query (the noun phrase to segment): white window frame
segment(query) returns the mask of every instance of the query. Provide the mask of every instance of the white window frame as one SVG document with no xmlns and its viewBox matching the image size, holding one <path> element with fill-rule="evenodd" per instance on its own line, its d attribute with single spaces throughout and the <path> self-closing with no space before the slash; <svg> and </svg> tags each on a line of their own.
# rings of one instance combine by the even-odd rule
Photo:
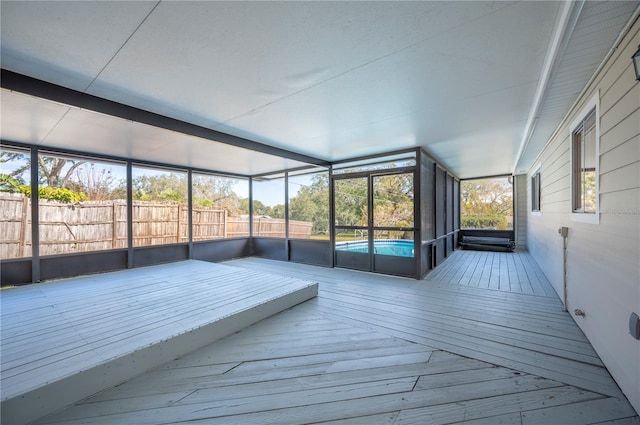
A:
<svg viewBox="0 0 640 425">
<path fill-rule="evenodd" d="M 569 138 L 570 148 L 570 196 L 569 200 L 570 220 L 580 222 L 594 224 L 599 224 L 600 214 L 600 207 L 599 203 L 600 193 L 599 185 L 600 177 L 599 171 L 600 155 L 600 136 L 599 89 L 583 107 L 580 112 L 572 122 L 570 128 Z M 574 134 L 581 125 L 585 119 L 595 108 L 595 164 L 596 204 L 595 213 L 574 212 L 574 208 L 574 148 Z"/>
<path fill-rule="evenodd" d="M 542 212 L 541 181 L 541 164 L 539 164 L 533 169 L 535 170 L 531 175 L 530 179 L 531 197 L 531 206 L 530 211 L 533 216 L 542 216 Z M 538 209 L 534 209 L 534 204 L 533 200 L 535 195 L 536 195 L 534 186 L 533 182 L 536 175 L 538 175 L 538 185 L 537 187 L 538 191 L 537 195 L 538 199 Z"/>
</svg>

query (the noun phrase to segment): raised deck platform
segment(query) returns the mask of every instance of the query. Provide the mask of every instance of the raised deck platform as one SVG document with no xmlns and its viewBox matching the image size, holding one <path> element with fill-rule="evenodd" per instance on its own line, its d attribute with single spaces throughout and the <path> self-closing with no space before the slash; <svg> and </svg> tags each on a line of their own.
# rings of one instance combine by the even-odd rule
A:
<svg viewBox="0 0 640 425">
<path fill-rule="evenodd" d="M 2 329 L 1 340 L 1 371 L 2 423 L 13 424 L 26 423 L 143 373 L 157 366 L 186 354 L 270 316 L 316 296 L 318 289 L 315 283 L 234 267 L 198 261 L 181 262 L 51 282 L 4 290 L 0 293 Z"/>
</svg>

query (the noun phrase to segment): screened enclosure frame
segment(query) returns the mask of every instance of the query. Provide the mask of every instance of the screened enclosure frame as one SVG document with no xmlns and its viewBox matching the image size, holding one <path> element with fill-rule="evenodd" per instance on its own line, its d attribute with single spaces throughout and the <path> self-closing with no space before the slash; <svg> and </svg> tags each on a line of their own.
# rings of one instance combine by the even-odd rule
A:
<svg viewBox="0 0 640 425">
<path fill-rule="evenodd" d="M 237 242 L 249 239 L 250 235 L 243 237 L 220 239 L 193 242 L 193 218 L 192 177 L 194 173 L 241 180 L 246 180 L 250 196 L 250 186 L 251 176 L 228 173 L 221 173 L 217 171 L 135 159 L 131 159 L 73 150 L 37 146 L 2 140 L 1 144 L 3 149 L 14 150 L 22 150 L 30 154 L 30 198 L 31 207 L 30 222 L 32 251 L 31 256 L 16 258 L 2 258 L 2 286 L 8 285 L 30 283 L 53 278 L 114 269 L 128 268 L 198 257 L 198 245 L 229 241 L 236 246 L 229 251 L 235 255 L 241 253 L 245 256 L 250 254 L 249 250 L 243 247 Z M 39 187 L 39 172 L 38 158 L 40 154 L 90 161 L 119 164 L 126 166 L 126 174 L 127 244 L 126 248 L 107 249 L 77 253 L 42 256 L 40 252 L 40 199 L 37 195 Z M 132 168 L 137 167 L 186 173 L 188 228 L 187 242 L 182 242 L 145 246 L 135 246 L 133 239 L 133 189 Z M 42 273 L 41 263 L 53 264 L 52 269 Z M 98 254 L 103 259 L 91 259 Z"/>
<path fill-rule="evenodd" d="M 491 237 L 507 238 L 512 241 L 515 241 L 515 236 L 517 224 L 516 221 L 516 193 L 514 176 L 510 174 L 501 174 L 497 175 L 481 176 L 480 177 L 461 179 L 461 181 L 467 181 L 489 179 L 506 178 L 510 179 L 512 197 L 511 216 L 513 217 L 512 228 L 505 230 L 483 229 L 465 229 L 460 225 L 459 237 L 460 241 L 464 236 Z"/>
<path fill-rule="evenodd" d="M 416 225 L 416 217 L 419 217 L 419 196 L 416 201 L 415 184 L 418 174 L 416 165 L 384 169 L 377 169 L 339 174 L 332 174 L 331 183 L 333 195 L 331 206 L 334 217 L 336 213 L 336 206 L 338 202 L 336 198 L 336 186 L 338 182 L 359 179 L 366 179 L 367 211 L 366 224 L 356 225 L 349 225 L 339 224 L 337 219 L 333 219 L 332 245 L 334 266 L 352 268 L 360 270 L 393 274 L 415 276 L 417 272 L 413 269 L 410 275 L 407 271 L 408 267 L 415 269 L 415 258 L 420 249 L 419 229 Z M 411 202 L 412 226 L 382 226 L 376 223 L 376 193 L 374 189 L 375 179 L 381 176 L 411 175 L 412 181 L 412 197 Z M 411 256 L 408 252 L 401 255 L 392 252 L 385 254 L 378 254 L 376 244 L 386 244 L 377 240 L 376 233 L 381 231 L 404 232 L 411 234 Z M 339 231 L 347 231 L 349 230 L 366 232 L 366 245 L 360 242 L 337 242 L 336 238 Z M 355 252 L 348 251 L 355 248 Z M 400 241 L 387 243 L 399 243 Z"/>
<path fill-rule="evenodd" d="M 399 270 L 391 270 L 387 273 L 417 278 L 421 278 L 457 248 L 457 233 L 459 229 L 459 202 L 453 195 L 460 183 L 455 175 L 440 165 L 423 148 L 411 148 L 331 162 L 267 145 L 126 105 L 2 69 L 0 83 L 2 88 L 38 98 L 146 125 L 303 163 L 310 165 L 280 171 L 250 175 L 123 157 L 18 142 L 11 140 L 1 140 L 3 147 L 28 149 L 31 159 L 30 163 L 32 254 L 29 258 L 2 259 L 2 285 L 21 284 L 56 278 L 191 259 L 218 261 L 252 255 L 331 267 L 335 266 L 335 216 L 333 184 L 328 186 L 329 218 L 329 240 L 311 240 L 291 238 L 289 232 L 289 177 L 310 170 L 327 170 L 329 182 L 333 182 L 333 173 L 339 174 L 347 165 L 371 164 L 410 157 L 415 161 L 413 179 L 413 227 L 402 229 L 414 233 L 414 257 Z M 39 249 L 38 167 L 37 159 L 40 152 L 124 163 L 126 167 L 127 248 L 68 254 L 42 256 Z M 144 246 L 134 246 L 132 170 L 134 166 L 175 169 L 187 174 L 187 242 Z M 195 242 L 193 232 L 193 173 L 211 174 L 231 178 L 247 180 L 248 188 L 249 236 Z M 279 173 L 284 176 L 285 233 L 283 238 L 270 238 L 254 235 L 253 181 Z M 445 233 L 437 231 L 437 224 L 443 221 L 447 224 Z M 444 191 L 438 188 L 438 182 L 444 182 Z"/>
<path fill-rule="evenodd" d="M 458 180 L 433 160 L 420 148 L 365 157 L 338 163 L 339 168 L 345 164 L 362 161 L 378 165 L 391 155 L 412 155 L 415 165 L 333 175 L 334 168 L 313 165 L 272 173 L 249 176 L 128 158 L 3 141 L 2 146 L 8 149 L 25 149 L 31 154 L 31 226 L 33 247 L 31 256 L 13 259 L 2 259 L 2 285 L 31 283 L 52 278 L 142 266 L 186 259 L 200 259 L 215 261 L 247 256 L 256 256 L 332 267 L 337 266 L 335 253 L 337 229 L 346 228 L 335 223 L 334 181 L 364 175 L 371 183 L 374 177 L 401 174 L 411 174 L 413 179 L 413 226 L 372 226 L 373 230 L 412 232 L 413 236 L 413 256 L 410 260 L 392 256 L 394 266 L 378 267 L 373 263 L 367 270 L 416 278 L 421 278 L 457 248 L 457 233 L 460 228 L 452 223 L 460 220 L 437 216 L 436 208 L 425 208 L 425 202 L 446 207 L 447 199 L 438 199 L 438 191 L 427 187 L 436 183 L 424 177 L 425 172 L 442 173 L 452 182 Z M 127 182 L 127 248 L 102 250 L 72 254 L 41 256 L 39 248 L 39 198 L 33 195 L 38 191 L 38 170 L 37 157 L 41 153 L 122 164 L 126 166 Z M 133 203 L 132 170 L 137 166 L 187 173 L 188 242 L 145 246 L 133 246 Z M 249 236 L 193 241 L 193 174 L 245 180 L 248 186 L 249 224 Z M 316 173 L 328 173 L 329 235 L 328 240 L 295 239 L 289 233 L 290 214 L 289 207 L 289 177 Z M 256 235 L 254 231 L 253 181 L 275 175 L 284 180 L 285 232 L 283 238 L 273 238 Z M 429 235 L 422 226 L 430 212 L 426 222 L 450 222 L 449 230 L 443 234 Z M 425 168 L 422 164 L 425 160 L 429 165 Z"/>
</svg>

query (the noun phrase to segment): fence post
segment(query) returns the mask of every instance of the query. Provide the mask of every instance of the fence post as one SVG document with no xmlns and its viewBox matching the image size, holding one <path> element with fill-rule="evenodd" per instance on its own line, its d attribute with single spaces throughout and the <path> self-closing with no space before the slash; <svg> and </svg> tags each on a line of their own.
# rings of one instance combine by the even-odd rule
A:
<svg viewBox="0 0 640 425">
<path fill-rule="evenodd" d="M 117 247 L 117 213 L 116 200 L 112 201 L 112 249 L 118 248 Z"/>
<path fill-rule="evenodd" d="M 26 234 L 28 223 L 28 215 L 30 198 L 24 197 L 23 200 L 21 221 L 19 253 L 19 257 L 23 257 L 25 253 L 26 245 Z"/>
<path fill-rule="evenodd" d="M 228 230 L 227 226 L 228 220 L 228 213 L 226 209 L 224 209 L 223 224 L 223 233 L 225 240 L 228 236 Z"/>
<path fill-rule="evenodd" d="M 176 239 L 177 243 L 180 243 L 180 237 L 181 225 L 182 219 L 181 221 L 182 209 L 182 205 L 180 202 L 178 205 L 178 209 L 177 228 L 177 235 Z"/>
</svg>

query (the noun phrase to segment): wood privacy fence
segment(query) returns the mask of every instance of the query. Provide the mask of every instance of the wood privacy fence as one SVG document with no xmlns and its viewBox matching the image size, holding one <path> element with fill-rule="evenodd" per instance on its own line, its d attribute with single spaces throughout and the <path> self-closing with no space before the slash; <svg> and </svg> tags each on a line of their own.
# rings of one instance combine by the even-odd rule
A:
<svg viewBox="0 0 640 425">
<path fill-rule="evenodd" d="M 123 248 L 127 248 L 127 208 L 125 200 L 105 201 L 90 201 L 74 204 L 39 200 L 39 218 L 40 256 Z M 188 242 L 188 211 L 187 204 L 172 202 L 133 201 L 133 246 L 145 246 Z M 31 222 L 31 206 L 30 199 L 21 195 L 1 194 L 0 199 L 0 258 L 5 259 L 32 256 Z M 227 211 L 208 207 L 193 206 L 193 241 L 249 236 L 249 216 L 229 216 Z M 285 237 L 285 220 L 265 217 L 254 217 L 254 236 Z M 310 238 L 312 223 L 300 221 L 289 221 L 289 235 L 293 238 Z"/>
</svg>

